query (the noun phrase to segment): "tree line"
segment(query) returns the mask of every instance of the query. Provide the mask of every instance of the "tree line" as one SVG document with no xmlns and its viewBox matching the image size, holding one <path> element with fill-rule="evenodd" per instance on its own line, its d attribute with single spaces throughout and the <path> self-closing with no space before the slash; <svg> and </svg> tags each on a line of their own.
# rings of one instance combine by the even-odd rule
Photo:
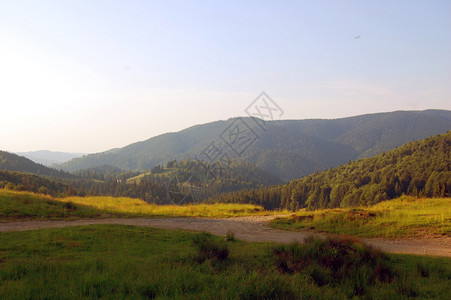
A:
<svg viewBox="0 0 451 300">
<path fill-rule="evenodd" d="M 431 137 L 416 142 L 412 142 L 390 151 L 371 158 L 358 160 L 323 172 L 319 172 L 284 185 L 260 189 L 243 190 L 231 193 L 226 193 L 210 198 L 208 202 L 221 202 L 250 203 L 262 205 L 268 209 L 283 209 L 296 210 L 300 208 L 315 209 L 372 205 L 382 201 L 398 197 L 403 194 L 421 197 L 451 197 L 451 130 L 445 134 Z"/>
</svg>

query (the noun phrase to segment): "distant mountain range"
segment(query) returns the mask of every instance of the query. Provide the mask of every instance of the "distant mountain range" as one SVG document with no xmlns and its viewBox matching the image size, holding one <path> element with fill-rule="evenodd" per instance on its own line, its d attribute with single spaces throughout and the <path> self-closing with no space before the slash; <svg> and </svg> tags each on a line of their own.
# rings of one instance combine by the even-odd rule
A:
<svg viewBox="0 0 451 300">
<path fill-rule="evenodd" d="M 260 122 L 250 118 L 235 118 L 194 126 L 178 132 L 165 134 L 132 144 L 125 147 L 79 157 L 58 165 L 57 167 L 67 171 L 73 171 L 107 165 L 127 170 L 143 171 L 173 159 L 183 159 L 187 157 L 205 159 L 214 154 L 225 153 L 231 158 L 241 158 L 256 164 L 260 168 L 285 180 L 300 178 L 318 171 L 329 169 L 356 159 L 369 157 L 395 148 L 409 142 L 444 133 L 451 129 L 451 111 L 441 110 L 426 110 L 424 111 L 401 111 L 363 115 L 338 119 L 287 120 Z M 237 136 L 241 132 L 245 132 L 243 136 Z"/>
<path fill-rule="evenodd" d="M 75 153 L 59 152 L 44 150 L 37 151 L 21 152 L 16 152 L 17 155 L 23 156 L 33 161 L 33 162 L 41 164 L 49 167 L 53 165 L 66 162 L 74 158 L 79 157 L 85 155 L 84 153 Z"/>
<path fill-rule="evenodd" d="M 67 178 L 71 178 L 76 177 L 71 174 L 66 172 L 47 167 L 41 164 L 36 163 L 26 157 L 20 156 L 16 154 L 3 151 L 0 150 L 0 170 L 10 171 L 14 171 L 26 173 L 30 173 L 38 175 L 50 177 Z"/>
</svg>

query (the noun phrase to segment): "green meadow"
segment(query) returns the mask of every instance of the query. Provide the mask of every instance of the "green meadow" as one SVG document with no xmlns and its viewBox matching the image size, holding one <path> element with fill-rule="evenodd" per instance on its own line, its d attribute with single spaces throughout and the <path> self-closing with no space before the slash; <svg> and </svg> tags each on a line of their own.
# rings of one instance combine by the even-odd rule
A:
<svg viewBox="0 0 451 300">
<path fill-rule="evenodd" d="M 315 229 L 313 230 L 331 233 L 345 234 L 364 237 L 412 237 L 426 234 L 451 236 L 451 198 L 419 198 L 404 196 L 397 199 L 382 202 L 370 207 L 363 207 L 339 209 L 329 209 L 313 211 L 308 211 L 304 209 L 297 212 L 289 217 L 274 219 L 271 223 L 272 227 L 280 229 L 297 231 Z"/>
<path fill-rule="evenodd" d="M 217 218 L 256 215 L 268 215 L 276 212 L 265 211 L 261 206 L 249 204 L 198 204 L 176 205 L 164 205 L 150 204 L 142 200 L 133 198 L 123 197 L 98 196 L 92 197 L 70 197 L 60 198 L 20 191 L 12 191 L 0 189 L 0 221 L 27 219 L 65 219 L 115 217 L 206 217 Z"/>
<path fill-rule="evenodd" d="M 227 239 L 206 234 L 117 225 L 95 225 L 56 229 L 0 233 L 0 299 L 234 299 L 368 299 L 421 298 L 450 299 L 451 259 L 402 255 L 387 255 L 358 243 L 342 240 L 325 241 L 312 239 L 305 244 L 280 245 L 272 243 L 252 243 L 235 240 L 231 234 Z"/>
</svg>

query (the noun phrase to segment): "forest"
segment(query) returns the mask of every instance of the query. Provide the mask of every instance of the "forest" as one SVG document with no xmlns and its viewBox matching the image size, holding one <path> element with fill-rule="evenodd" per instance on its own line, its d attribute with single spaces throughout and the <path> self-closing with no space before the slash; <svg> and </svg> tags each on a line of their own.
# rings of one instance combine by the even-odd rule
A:
<svg viewBox="0 0 451 300">
<path fill-rule="evenodd" d="M 267 209 L 288 209 L 294 211 L 301 208 L 306 208 L 310 210 L 341 207 L 367 206 L 398 197 L 404 194 L 421 197 L 451 197 L 451 130 L 444 134 L 409 143 L 390 151 L 381 154 L 374 157 L 351 162 L 341 166 L 311 175 L 284 185 L 259 189 L 244 190 L 220 195 L 209 199 L 210 202 L 220 202 L 249 203 L 262 205 Z"/>
<path fill-rule="evenodd" d="M 169 184 L 178 176 L 181 181 L 188 173 L 195 176 L 201 191 L 193 201 L 200 201 L 218 194 L 250 188 L 262 188 L 269 185 L 274 185 L 283 183 L 278 177 L 261 170 L 251 163 L 243 161 L 233 160 L 228 165 L 222 165 L 218 162 L 213 164 L 202 162 L 195 160 L 187 159 L 179 162 L 175 160 L 170 161 L 165 165 L 157 165 L 148 172 L 144 173 L 136 172 L 128 172 L 109 166 L 104 166 L 81 170 L 71 175 L 74 178 L 44 177 L 33 174 L 11 171 L 0 171 L 0 188 L 6 188 L 12 190 L 30 191 L 55 196 L 112 196 L 119 197 L 124 196 L 142 199 L 149 203 L 162 204 L 169 204 L 168 193 Z"/>
</svg>

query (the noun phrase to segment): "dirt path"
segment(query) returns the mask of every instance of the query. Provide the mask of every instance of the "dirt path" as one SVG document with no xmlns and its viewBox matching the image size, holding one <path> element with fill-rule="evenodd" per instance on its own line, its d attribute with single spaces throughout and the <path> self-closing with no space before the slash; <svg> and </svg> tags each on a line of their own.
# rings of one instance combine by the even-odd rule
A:
<svg viewBox="0 0 451 300">
<path fill-rule="evenodd" d="M 89 225 L 96 224 L 118 224 L 125 225 L 146 226 L 169 229 L 182 229 L 196 231 L 206 231 L 216 235 L 225 236 L 229 230 L 234 233 L 236 238 L 247 241 L 270 241 L 282 243 L 286 243 L 294 241 L 303 241 L 309 233 L 284 231 L 270 228 L 269 221 L 276 216 L 252 216 L 250 217 L 241 217 L 226 219 L 178 218 L 156 219 L 100 219 L 65 221 L 31 221 L 0 223 L 0 232 L 33 230 L 44 228 L 59 228 L 71 226 Z M 445 237 L 436 238 L 426 237 L 422 237 L 417 239 L 399 239 L 395 240 L 375 238 L 362 240 L 384 251 L 396 253 L 404 253 L 422 255 L 444 256 L 451 257 L 451 237 Z"/>
</svg>

